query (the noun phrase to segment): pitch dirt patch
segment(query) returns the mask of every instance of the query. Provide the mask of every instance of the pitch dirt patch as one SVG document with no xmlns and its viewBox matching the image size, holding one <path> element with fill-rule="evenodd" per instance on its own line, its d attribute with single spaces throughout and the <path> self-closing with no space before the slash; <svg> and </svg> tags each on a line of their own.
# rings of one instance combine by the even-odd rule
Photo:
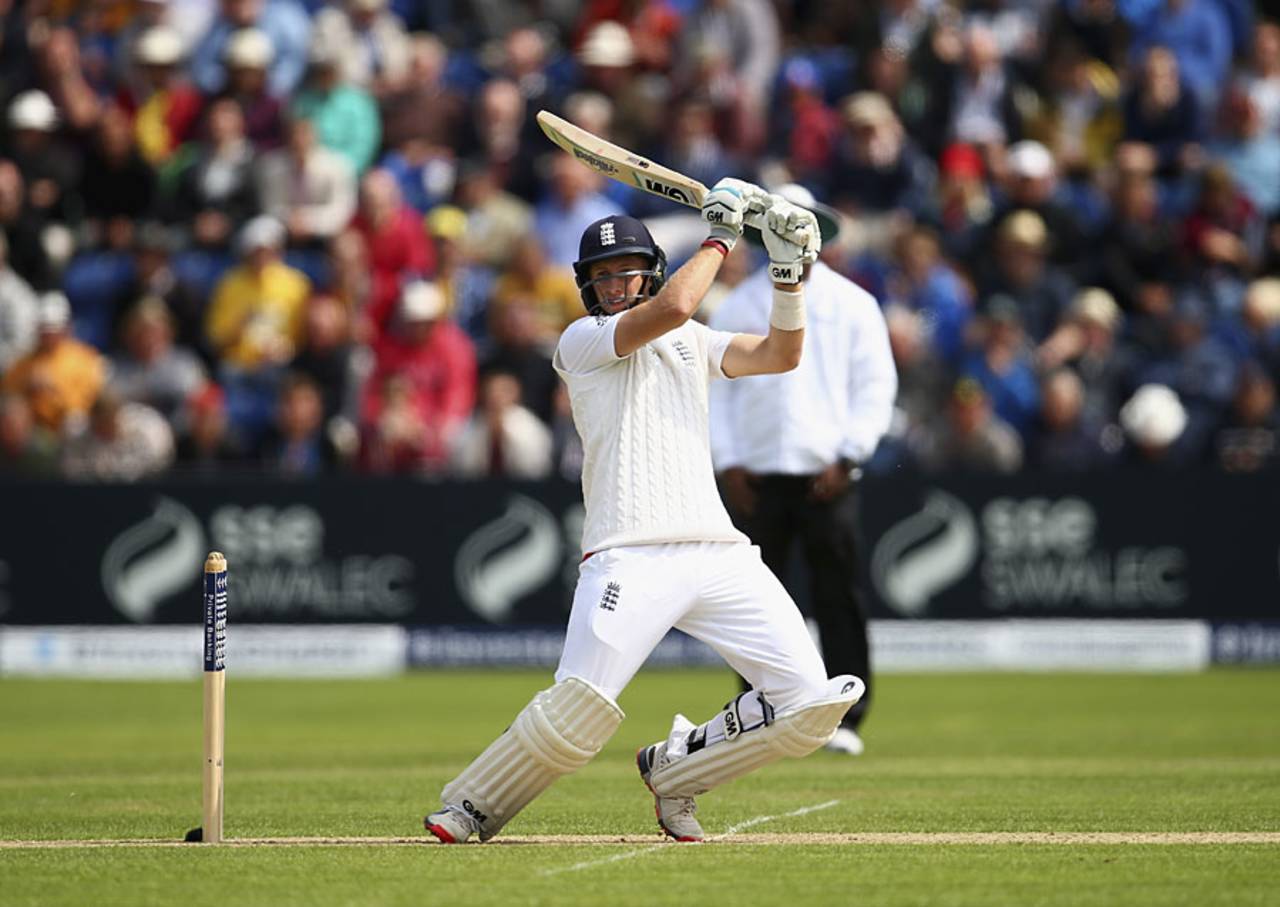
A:
<svg viewBox="0 0 1280 907">
<path fill-rule="evenodd" d="M 751 833 L 709 836 L 703 846 L 734 845 L 885 845 L 933 846 L 942 845 L 1175 845 L 1280 844 L 1280 832 L 982 832 L 890 833 Z M 220 846 L 233 847 L 428 846 L 438 846 L 434 839 L 426 837 L 271 837 L 226 839 Z M 486 845 L 470 844 L 463 846 L 508 846 L 623 845 L 680 846 L 657 835 L 515 835 L 499 838 Z M 59 840 L 0 840 L 0 850 L 132 847 L 194 847 L 179 840 L 149 839 L 67 839 Z"/>
</svg>

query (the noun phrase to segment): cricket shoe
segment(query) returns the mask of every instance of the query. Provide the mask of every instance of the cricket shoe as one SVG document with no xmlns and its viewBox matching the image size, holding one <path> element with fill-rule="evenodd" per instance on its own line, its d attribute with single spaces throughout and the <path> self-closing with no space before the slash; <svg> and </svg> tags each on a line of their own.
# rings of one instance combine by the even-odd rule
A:
<svg viewBox="0 0 1280 907">
<path fill-rule="evenodd" d="M 861 738 L 853 729 L 841 726 L 837 729 L 831 739 L 825 744 L 824 748 L 829 751 L 855 756 L 861 755 L 864 751 L 865 747 Z"/>
<path fill-rule="evenodd" d="M 423 826 L 443 844 L 464 844 L 472 834 L 478 834 L 480 830 L 480 822 L 461 807 L 447 805 L 442 809 L 425 817 Z"/>
<path fill-rule="evenodd" d="M 665 754 L 665 742 L 641 748 L 637 753 L 637 766 L 643 780 L 655 798 L 655 812 L 658 823 L 665 834 L 679 842 L 697 843 L 703 841 L 705 834 L 696 817 L 696 803 L 692 797 L 663 797 L 654 790 L 650 782 L 651 774 Z"/>
</svg>

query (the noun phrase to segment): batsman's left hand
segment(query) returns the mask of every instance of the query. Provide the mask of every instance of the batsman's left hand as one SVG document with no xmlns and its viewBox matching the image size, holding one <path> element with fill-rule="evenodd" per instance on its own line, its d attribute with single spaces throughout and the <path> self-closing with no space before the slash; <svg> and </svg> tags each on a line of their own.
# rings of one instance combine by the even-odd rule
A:
<svg viewBox="0 0 1280 907">
<path fill-rule="evenodd" d="M 703 199 L 702 216 L 709 226 L 709 236 L 723 243 L 730 251 L 739 239 L 747 216 L 754 211 L 762 210 L 767 194 L 759 187 L 737 179 L 725 178 L 716 183 Z"/>
</svg>

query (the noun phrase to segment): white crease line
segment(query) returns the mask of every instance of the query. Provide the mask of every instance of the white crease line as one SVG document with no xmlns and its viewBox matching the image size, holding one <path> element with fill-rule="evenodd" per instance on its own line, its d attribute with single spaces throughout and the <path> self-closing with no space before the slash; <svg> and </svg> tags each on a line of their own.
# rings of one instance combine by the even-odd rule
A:
<svg viewBox="0 0 1280 907">
<path fill-rule="evenodd" d="M 664 852 L 671 849 L 665 846 L 652 846 L 627 851 L 601 859 L 584 861 L 566 866 L 542 870 L 539 875 L 550 876 L 592 868 L 649 854 Z M 799 816 L 829 808 L 838 804 L 840 800 L 832 800 L 777 815 L 758 816 L 729 827 L 725 832 L 707 837 L 706 842 L 719 841 L 749 828 L 779 819 Z"/>
</svg>

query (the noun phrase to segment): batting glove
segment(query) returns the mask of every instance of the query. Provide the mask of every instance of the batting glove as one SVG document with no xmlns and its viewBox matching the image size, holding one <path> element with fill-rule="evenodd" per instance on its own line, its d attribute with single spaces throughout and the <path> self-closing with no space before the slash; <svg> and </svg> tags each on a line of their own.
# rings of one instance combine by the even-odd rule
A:
<svg viewBox="0 0 1280 907">
<path fill-rule="evenodd" d="M 820 234 L 816 219 L 812 212 L 788 202 L 778 196 L 771 196 L 769 206 L 765 213 L 765 227 L 762 231 L 762 237 L 770 259 L 770 276 L 776 283 L 800 284 L 804 265 L 815 260 L 821 244 Z"/>
<path fill-rule="evenodd" d="M 767 194 L 757 186 L 737 179 L 727 178 L 719 181 L 705 196 L 702 207 L 702 217 L 710 225 L 709 238 L 723 244 L 726 252 L 731 251 L 740 237 L 746 217 L 753 210 L 758 212 L 764 208 Z"/>
</svg>

